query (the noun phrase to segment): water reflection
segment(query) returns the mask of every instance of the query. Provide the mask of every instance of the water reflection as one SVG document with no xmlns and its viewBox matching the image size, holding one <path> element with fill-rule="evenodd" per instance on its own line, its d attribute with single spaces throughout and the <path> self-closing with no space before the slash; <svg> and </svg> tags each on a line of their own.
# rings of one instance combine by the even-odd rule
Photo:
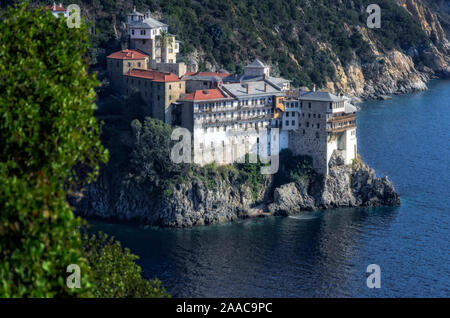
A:
<svg viewBox="0 0 450 318">
<path fill-rule="evenodd" d="M 98 223 L 93 223 L 91 231 L 100 228 L 125 242 L 130 249 L 141 257 L 139 262 L 148 276 L 156 276 L 162 280 L 171 294 L 176 297 L 281 297 L 352 296 L 355 288 L 354 275 L 360 275 L 364 283 L 364 269 L 355 266 L 354 260 L 358 258 L 358 251 L 360 244 L 360 234 L 365 227 L 381 223 L 387 228 L 397 213 L 395 209 L 341 209 L 315 213 L 313 217 L 281 218 L 271 218 L 189 229 L 161 229 L 151 228 L 146 230 L 141 227 Z"/>
</svg>

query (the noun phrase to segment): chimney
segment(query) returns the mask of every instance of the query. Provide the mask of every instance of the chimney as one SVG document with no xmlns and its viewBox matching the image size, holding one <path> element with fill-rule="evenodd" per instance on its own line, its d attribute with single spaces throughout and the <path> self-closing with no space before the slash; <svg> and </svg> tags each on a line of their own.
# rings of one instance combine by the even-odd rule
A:
<svg viewBox="0 0 450 318">
<path fill-rule="evenodd" d="M 250 84 L 248 84 L 246 85 L 247 93 L 248 94 L 249 94 L 249 90 Z"/>
<path fill-rule="evenodd" d="M 264 86 L 264 90 L 266 93 L 268 89 L 268 85 L 265 81 Z"/>
<path fill-rule="evenodd" d="M 313 92 L 317 91 L 316 90 L 316 85 L 314 84 L 313 88 Z"/>
<path fill-rule="evenodd" d="M 134 54 L 135 53 L 131 52 L 131 58 L 134 58 Z"/>
<path fill-rule="evenodd" d="M 53 11 L 57 10 L 56 9 L 56 4 L 57 3 L 53 2 Z"/>
<path fill-rule="evenodd" d="M 136 6 L 133 6 L 133 11 L 135 14 L 136 10 Z"/>
<path fill-rule="evenodd" d="M 61 3 L 59 5 L 62 9 L 62 3 Z"/>
</svg>

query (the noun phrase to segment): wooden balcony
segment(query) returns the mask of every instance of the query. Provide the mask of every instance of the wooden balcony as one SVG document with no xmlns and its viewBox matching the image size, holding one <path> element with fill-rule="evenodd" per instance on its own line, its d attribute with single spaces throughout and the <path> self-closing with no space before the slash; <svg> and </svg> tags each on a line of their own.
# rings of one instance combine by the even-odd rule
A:
<svg viewBox="0 0 450 318">
<path fill-rule="evenodd" d="M 332 133 L 338 133 L 343 132 L 348 129 L 356 128 L 356 123 L 350 123 L 348 124 L 344 124 L 340 126 L 330 127 L 332 128 L 327 128 L 326 131 Z"/>
<path fill-rule="evenodd" d="M 244 125 L 254 121 L 270 120 L 274 117 L 270 114 L 269 115 L 251 116 L 253 117 L 243 118 L 239 118 L 241 117 L 230 119 L 218 119 L 218 118 L 210 120 L 203 120 L 201 123 L 202 127 L 210 127 L 223 126 L 227 125 L 238 124 L 236 125 L 242 124 Z"/>
<path fill-rule="evenodd" d="M 328 118 L 327 119 L 327 123 L 337 123 L 341 122 L 354 121 L 356 120 L 356 116 L 353 112 L 353 114 L 345 114 L 340 113 L 336 114 L 333 114 L 333 116 Z"/>
</svg>

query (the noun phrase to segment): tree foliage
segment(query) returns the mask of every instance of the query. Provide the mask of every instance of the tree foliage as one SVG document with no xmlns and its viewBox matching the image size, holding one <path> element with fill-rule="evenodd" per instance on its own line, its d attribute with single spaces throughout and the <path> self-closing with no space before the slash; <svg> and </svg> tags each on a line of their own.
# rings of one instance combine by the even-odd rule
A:
<svg viewBox="0 0 450 318">
<path fill-rule="evenodd" d="M 292 182 L 299 182 L 303 180 L 307 180 L 311 178 L 315 175 L 312 159 L 310 156 L 302 155 L 294 155 L 290 149 L 283 149 L 280 153 L 280 166 L 279 170 L 275 176 L 274 187 L 280 186 L 280 185 Z"/>
<path fill-rule="evenodd" d="M 102 1 L 96 0 L 96 23 L 98 31 L 95 37 L 99 46 L 111 48 L 115 36 L 111 21 L 125 21 L 125 13 L 131 10 L 134 3 L 140 11 L 150 10 L 162 13 L 162 19 L 169 24 L 169 31 L 182 41 L 181 54 L 187 55 L 197 49 L 205 53 L 199 63 L 201 71 L 208 62 L 233 72 L 239 72 L 238 66 L 257 57 L 272 65 L 281 76 L 293 80 L 293 84 L 300 86 L 324 85 L 327 79 L 332 79 L 336 76 L 334 65 L 340 61 L 344 65 L 355 62 L 369 63 L 375 60 L 369 45 L 361 36 L 361 29 L 365 29 L 370 39 L 375 42 L 381 52 L 393 49 L 406 50 L 410 47 L 426 44 L 427 37 L 416 20 L 393 0 L 381 0 L 376 3 L 381 6 L 382 25 L 381 29 L 368 29 L 366 23 L 368 15 L 366 8 L 373 0 L 353 0 L 349 1 L 329 0 L 177 0 Z M 82 0 L 83 5 L 88 8 L 93 7 L 92 0 Z"/>
<path fill-rule="evenodd" d="M 95 284 L 94 297 L 111 298 L 131 298 L 155 298 L 170 297 L 162 286 L 160 281 L 156 279 L 152 280 L 147 280 L 141 277 L 141 268 L 135 262 L 138 258 L 138 256 L 131 254 L 128 248 L 122 249 L 120 242 L 115 241 L 113 237 L 109 237 L 105 234 L 100 232 L 97 237 L 96 235 L 89 236 L 86 234 L 83 239 L 84 254 L 92 273 Z"/>
<path fill-rule="evenodd" d="M 46 297 L 86 293 L 90 281 L 88 277 L 84 277 L 81 289 L 69 289 L 65 286 L 66 268 L 71 263 L 80 265 L 82 273 L 89 273 L 79 247 L 81 243 L 78 228 L 80 220 L 75 218 L 66 200 L 66 191 L 70 185 L 83 180 L 74 175 L 74 164 L 84 164 L 92 167 L 88 180 L 93 178 L 98 169 L 98 163 L 106 160 L 107 154 L 100 143 L 98 124 L 93 116 L 95 96 L 94 87 L 98 84 L 94 75 L 88 75 L 83 55 L 88 46 L 87 35 L 84 24 L 80 29 L 69 29 L 63 19 L 57 19 L 47 10 L 27 10 L 26 5 L 9 9 L 0 25 L 0 117 L 0 217 L 0 296 L 17 296 Z"/>
<path fill-rule="evenodd" d="M 102 236 L 98 242 L 91 237 L 83 251 L 80 230 L 81 220 L 75 217 L 66 200 L 67 195 L 73 187 L 94 179 L 98 172 L 99 164 L 107 160 L 108 154 L 100 143 L 98 123 L 93 115 L 96 95 L 94 89 L 98 84 L 95 75 L 88 75 L 85 57 L 89 44 L 86 26 L 82 23 L 80 28 L 68 28 L 64 18 L 57 19 L 47 10 L 30 10 L 25 4 L 15 8 L 8 8 L 0 22 L 0 231 L 0 297 L 117 296 L 161 296 L 166 295 L 157 281 L 146 282 L 140 278 L 140 270 L 133 262 L 136 258 L 126 250 L 123 254 L 119 243 L 113 244 Z M 70 289 L 66 286 L 67 268 L 72 263 L 81 267 L 81 288 Z M 86 167 L 87 173 L 75 174 L 75 167 Z M 108 287 L 107 275 L 112 275 L 116 282 Z M 117 277 L 120 271 L 124 277 Z"/>
</svg>

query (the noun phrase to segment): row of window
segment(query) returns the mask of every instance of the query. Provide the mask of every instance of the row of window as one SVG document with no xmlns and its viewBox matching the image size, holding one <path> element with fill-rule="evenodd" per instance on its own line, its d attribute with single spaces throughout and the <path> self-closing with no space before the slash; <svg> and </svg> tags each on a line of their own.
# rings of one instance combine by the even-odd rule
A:
<svg viewBox="0 0 450 318">
<path fill-rule="evenodd" d="M 296 112 L 292 111 L 293 112 L 285 112 L 286 117 L 292 116 L 290 117 L 296 117 Z"/>
<path fill-rule="evenodd" d="M 145 86 L 146 83 L 148 88 L 153 82 L 148 80 L 144 80 L 136 79 L 136 82 L 138 86 Z M 130 78 L 126 77 L 126 83 L 129 83 L 134 84 L 134 78 L 128 79 Z M 168 90 L 172 90 L 172 85 L 177 85 L 175 84 L 169 84 Z M 160 90 L 163 90 L 164 86 L 163 85 L 159 85 Z M 179 85 L 179 89 L 183 88 L 182 87 L 182 85 L 180 82 Z"/>
<path fill-rule="evenodd" d="M 295 120 L 290 121 L 292 122 L 292 126 L 295 126 L 296 123 Z M 286 120 L 285 123 L 286 126 L 289 126 L 289 120 Z"/>
<path fill-rule="evenodd" d="M 146 35 L 146 31 L 147 30 L 143 29 L 138 30 L 140 31 L 140 35 Z M 155 33 L 155 29 L 150 30 L 152 31 L 151 34 L 154 35 L 156 34 L 157 36 L 159 33 L 157 29 Z M 135 35 L 135 29 L 131 29 L 131 34 L 134 35 Z"/>
<path fill-rule="evenodd" d="M 127 65 L 129 69 L 132 65 L 132 62 L 128 62 Z M 116 61 L 116 67 L 120 67 L 120 62 L 118 61 Z M 113 61 L 111 60 L 110 59 L 109 64 L 112 68 L 113 65 Z M 140 63 L 142 62 L 137 62 L 137 66 L 140 68 L 142 64 Z"/>
<path fill-rule="evenodd" d="M 316 118 L 316 114 L 314 112 L 312 115 L 313 118 Z M 308 113 L 307 116 L 309 118 L 311 118 L 311 113 Z M 317 114 L 317 118 L 321 118 L 321 114 Z M 305 117 L 305 113 L 302 113 L 302 117 Z"/>
<path fill-rule="evenodd" d="M 194 117 L 196 120 L 199 119 L 223 118 L 229 117 L 233 119 L 235 115 L 239 118 L 240 117 L 257 116 L 264 115 L 273 114 L 273 109 L 259 110 L 260 109 L 256 110 L 251 110 L 239 112 L 230 112 L 231 116 L 227 116 L 227 113 L 223 112 L 224 113 L 204 114 L 198 115 Z"/>
<path fill-rule="evenodd" d="M 294 102 L 285 102 L 286 107 L 289 108 L 299 108 L 299 105 L 301 110 L 303 107 L 303 103 L 301 100 L 300 102 L 296 101 Z M 308 102 L 308 108 L 311 108 L 311 102 Z"/>
<path fill-rule="evenodd" d="M 210 132 L 214 132 L 215 129 L 218 133 L 222 127 L 223 132 L 226 132 L 228 128 L 229 129 L 234 129 L 238 128 L 247 130 L 248 129 L 254 128 L 256 129 L 265 127 L 269 127 L 269 123 L 265 121 L 258 121 L 260 122 L 246 123 L 240 123 L 236 124 L 236 123 L 229 125 L 225 125 L 221 127 L 218 126 L 214 127 L 207 127 L 203 128 L 204 133 Z"/>
<path fill-rule="evenodd" d="M 286 107 L 294 108 L 298 108 L 299 105 L 301 110 L 303 107 L 303 102 L 301 101 L 300 103 L 296 101 L 297 102 L 286 102 Z M 344 102 L 340 102 L 336 103 L 330 102 L 329 105 L 329 109 L 335 109 L 344 107 Z M 311 106 L 311 102 L 308 102 L 308 107 L 310 110 Z"/>
<path fill-rule="evenodd" d="M 314 126 L 318 129 L 320 128 L 320 124 L 319 123 L 315 124 L 317 125 L 311 124 L 311 128 L 314 128 Z M 296 125 L 296 121 L 295 120 L 291 120 L 291 126 L 295 126 Z M 309 128 L 310 127 L 310 123 L 308 122 L 306 122 L 306 128 Z M 285 123 L 286 126 L 289 126 L 289 120 L 286 120 Z M 302 127 L 302 125 L 299 121 L 299 127 Z"/>
</svg>

